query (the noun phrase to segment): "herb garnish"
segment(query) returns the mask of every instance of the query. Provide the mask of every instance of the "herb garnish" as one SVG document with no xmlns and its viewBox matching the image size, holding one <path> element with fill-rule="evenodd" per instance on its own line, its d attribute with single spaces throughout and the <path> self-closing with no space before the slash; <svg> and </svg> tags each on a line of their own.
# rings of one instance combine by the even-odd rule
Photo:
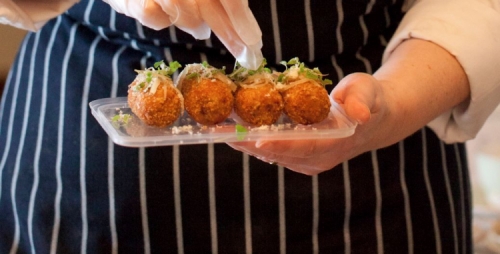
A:
<svg viewBox="0 0 500 254">
<path fill-rule="evenodd" d="M 318 82 L 324 86 L 332 84 L 332 80 L 328 79 L 323 79 L 323 77 L 327 75 L 322 74 L 318 68 L 311 69 L 306 67 L 304 63 L 300 61 L 298 57 L 290 59 L 287 63 L 287 61 L 282 61 L 279 63 L 285 66 L 285 72 L 280 74 L 276 80 L 280 83 L 287 83 L 288 79 L 287 73 L 289 73 L 293 71 L 297 71 L 299 76 L 302 76 L 309 79 L 314 80 Z"/>
<path fill-rule="evenodd" d="M 207 78 L 211 78 L 215 76 L 219 73 L 223 75 L 225 75 L 225 66 L 219 69 L 212 66 L 206 61 L 201 62 L 201 68 L 186 75 L 186 79 L 202 78 L 201 77 Z"/>
<path fill-rule="evenodd" d="M 233 72 L 229 74 L 229 78 L 236 81 L 241 81 L 245 80 L 248 76 L 251 76 L 256 74 L 267 73 L 271 73 L 270 69 L 266 67 L 267 63 L 266 59 L 263 59 L 263 60 L 260 65 L 256 70 L 251 70 L 244 67 L 239 64 L 239 62 L 236 62 L 235 65 Z"/>
<path fill-rule="evenodd" d="M 111 118 L 111 120 L 112 122 L 117 124 L 124 125 L 128 124 L 129 120 L 131 119 L 131 115 L 129 114 L 123 114 L 121 110 L 119 113 Z"/>
<path fill-rule="evenodd" d="M 237 139 L 240 141 L 244 140 L 248 132 L 248 129 L 242 125 L 240 124 L 236 124 L 235 126 L 236 136 L 237 134 Z"/>
<path fill-rule="evenodd" d="M 182 67 L 182 66 L 179 62 L 175 61 L 170 62 L 167 67 L 163 60 L 154 63 L 153 67 L 150 67 L 143 70 L 135 70 L 138 74 L 136 81 L 132 84 L 136 84 L 133 87 L 134 91 L 140 91 L 150 89 L 153 85 L 159 83 L 157 82 L 166 78 L 170 78 L 178 69 Z"/>
</svg>

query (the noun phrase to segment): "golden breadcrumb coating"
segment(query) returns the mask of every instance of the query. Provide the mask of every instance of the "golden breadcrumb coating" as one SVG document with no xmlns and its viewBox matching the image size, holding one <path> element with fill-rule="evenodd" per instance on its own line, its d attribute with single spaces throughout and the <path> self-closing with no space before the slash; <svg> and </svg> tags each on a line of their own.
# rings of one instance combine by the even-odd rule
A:
<svg viewBox="0 0 500 254">
<path fill-rule="evenodd" d="M 235 97 L 235 111 L 240 118 L 246 122 L 257 126 L 264 125 L 269 125 L 275 123 L 281 115 L 284 105 L 282 96 L 272 83 L 268 83 L 252 86 L 241 86 L 236 90 Z"/>
<path fill-rule="evenodd" d="M 284 113 L 294 122 L 305 125 L 318 123 L 324 120 L 329 115 L 331 103 L 326 89 L 322 86 L 311 80 L 295 85 L 282 91 L 282 94 L 285 106 L 284 107 Z"/>
<path fill-rule="evenodd" d="M 231 88 L 226 83 L 214 78 L 195 77 L 191 79 L 184 79 L 181 89 L 184 99 L 184 106 L 189 115 L 198 123 L 206 125 L 214 125 L 222 122 L 228 118 L 232 111 L 234 103 L 234 97 Z"/>
<path fill-rule="evenodd" d="M 175 88 L 170 80 L 163 81 L 159 84 L 154 93 L 149 91 L 137 90 L 136 88 L 136 80 L 129 86 L 128 95 L 128 103 L 133 113 L 148 125 L 160 127 L 165 127 L 175 122 L 180 117 L 183 112 L 183 100 L 179 91 Z"/>
</svg>

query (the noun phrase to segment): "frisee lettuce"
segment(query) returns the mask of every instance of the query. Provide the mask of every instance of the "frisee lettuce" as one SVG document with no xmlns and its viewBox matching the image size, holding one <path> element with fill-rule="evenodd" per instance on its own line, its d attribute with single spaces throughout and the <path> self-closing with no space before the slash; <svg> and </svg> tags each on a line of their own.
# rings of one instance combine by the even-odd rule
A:
<svg viewBox="0 0 500 254">
<path fill-rule="evenodd" d="M 248 76 L 250 76 L 263 73 L 271 73 L 271 71 L 269 68 L 265 67 L 267 64 L 267 60 L 264 58 L 259 67 L 255 70 L 248 69 L 242 66 L 239 62 L 235 62 L 235 66 L 232 73 L 229 74 L 229 78 L 236 81 L 241 81 L 245 80 Z"/>
<path fill-rule="evenodd" d="M 332 80 L 324 78 L 322 77 L 327 76 L 320 72 L 319 68 L 315 68 L 311 69 L 307 67 L 304 63 L 300 61 L 298 57 L 294 57 L 288 61 L 281 61 L 280 64 L 285 66 L 286 69 L 285 69 L 284 73 L 280 74 L 277 79 L 277 82 L 282 83 L 286 83 L 288 78 L 286 74 L 287 71 L 290 71 L 291 68 L 297 68 L 298 70 L 298 74 L 306 78 L 317 81 L 318 82 L 324 86 L 327 85 L 333 84 Z"/>
</svg>

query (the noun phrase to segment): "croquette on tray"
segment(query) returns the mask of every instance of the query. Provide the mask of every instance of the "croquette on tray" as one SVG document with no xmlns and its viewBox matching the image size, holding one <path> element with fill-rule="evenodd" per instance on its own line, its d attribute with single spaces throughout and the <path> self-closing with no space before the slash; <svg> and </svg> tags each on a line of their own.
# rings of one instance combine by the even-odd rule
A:
<svg viewBox="0 0 500 254">
<path fill-rule="evenodd" d="M 177 62 L 171 62 L 168 67 L 163 61 L 155 63 L 154 67 L 148 68 L 144 70 L 136 70 L 137 75 L 133 82 L 129 85 L 128 92 L 128 103 L 133 113 L 140 119 L 149 125 L 160 127 L 165 127 L 175 122 L 182 114 L 184 110 L 184 105 L 183 98 L 180 92 L 173 84 L 171 76 L 181 65 Z"/>
<path fill-rule="evenodd" d="M 188 64 L 180 74 L 177 82 L 177 87 L 181 92 L 184 98 L 184 105 L 187 112 L 196 122 L 205 125 L 214 125 L 222 122 L 227 119 L 233 110 L 234 102 L 233 92 L 236 90 L 236 86 L 231 79 L 226 76 L 224 69 L 218 69 L 210 65 L 206 62 L 199 64 Z"/>
<path fill-rule="evenodd" d="M 287 62 L 281 62 L 287 68 L 283 73 L 278 74 L 277 81 L 277 86 L 283 96 L 284 104 L 284 113 L 294 122 L 305 125 L 318 123 L 324 120 L 329 115 L 331 104 L 329 96 L 325 87 L 326 84 L 332 84 L 331 80 L 323 79 L 323 75 L 318 68 L 309 69 L 305 64 L 300 62 L 298 58 L 294 58 Z"/>
<path fill-rule="evenodd" d="M 269 125 L 275 123 L 281 115 L 284 105 L 282 96 L 276 88 L 273 75 L 269 69 L 265 67 L 266 63 L 264 60 L 260 67 L 255 71 L 247 69 L 237 64 L 236 69 L 228 76 L 234 80 L 238 87 L 235 94 L 235 112 L 242 120 L 253 125 Z"/>
</svg>

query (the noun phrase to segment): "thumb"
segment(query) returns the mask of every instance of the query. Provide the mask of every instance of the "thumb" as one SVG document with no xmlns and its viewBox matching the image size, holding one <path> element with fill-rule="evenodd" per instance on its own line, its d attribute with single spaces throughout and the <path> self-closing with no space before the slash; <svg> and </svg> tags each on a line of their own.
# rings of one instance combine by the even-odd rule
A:
<svg viewBox="0 0 500 254">
<path fill-rule="evenodd" d="M 376 99 L 377 95 L 376 88 L 374 84 L 377 81 L 370 75 L 362 73 L 356 73 L 347 76 L 339 82 L 339 83 L 333 90 L 331 95 L 336 102 L 343 107 L 347 115 L 351 118 L 355 120 L 360 124 L 365 124 L 371 119 L 371 115 L 377 111 Z"/>
</svg>

